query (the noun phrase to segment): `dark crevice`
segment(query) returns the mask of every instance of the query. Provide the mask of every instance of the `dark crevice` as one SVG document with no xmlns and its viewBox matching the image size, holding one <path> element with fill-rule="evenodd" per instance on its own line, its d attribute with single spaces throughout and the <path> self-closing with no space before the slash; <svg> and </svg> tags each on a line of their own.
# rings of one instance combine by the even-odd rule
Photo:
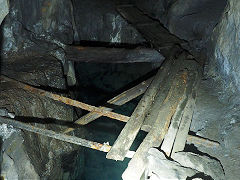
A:
<svg viewBox="0 0 240 180">
<path fill-rule="evenodd" d="M 119 48 L 134 49 L 138 47 L 142 47 L 151 48 L 151 45 L 149 43 L 145 42 L 136 44 L 124 43 L 113 43 L 109 42 L 93 41 L 89 41 L 83 40 L 79 42 L 75 42 L 71 45 L 78 45 L 88 47 L 88 46 L 93 47 L 100 47 L 115 48 Z"/>
</svg>

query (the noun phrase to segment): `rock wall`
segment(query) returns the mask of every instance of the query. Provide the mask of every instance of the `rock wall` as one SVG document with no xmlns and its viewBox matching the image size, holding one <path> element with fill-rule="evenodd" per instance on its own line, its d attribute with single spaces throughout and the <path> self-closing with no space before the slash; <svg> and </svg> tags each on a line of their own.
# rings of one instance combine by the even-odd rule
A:
<svg viewBox="0 0 240 180">
<path fill-rule="evenodd" d="M 2 43 L 1 48 L 2 49 L 1 53 L 4 57 L 8 56 L 13 57 L 21 55 L 22 56 L 27 56 L 35 54 L 44 54 L 48 51 L 55 48 L 53 44 L 66 43 L 72 43 L 73 39 L 72 16 L 71 8 L 72 6 L 71 1 L 57 0 L 40 0 L 32 1 L 22 0 L 24 1 L 11 0 L 9 14 L 6 18 L 2 26 L 0 34 L 1 39 Z M 42 42 L 44 41 L 50 42 L 47 44 Z"/>
<path fill-rule="evenodd" d="M 63 176 L 68 177 L 68 171 L 71 171 L 71 166 L 64 165 L 64 158 L 71 156 L 72 161 L 72 165 L 79 149 L 79 146 L 77 146 L 50 138 L 27 132 L 14 129 L 3 124 L 0 127 L 1 132 L 0 134 L 3 138 L 2 151 L 3 149 L 2 170 L 1 175 L 8 179 L 12 179 L 16 177 L 19 179 L 61 179 Z M 63 104 L 40 96 L 36 94 L 30 93 L 16 86 L 10 82 L 3 82 L 2 80 L 0 87 L 0 108 L 6 108 L 7 110 L 16 114 L 18 120 L 29 122 L 36 126 L 43 128 L 51 129 L 58 132 L 63 130 L 65 127 L 61 125 L 64 122 L 72 122 L 74 116 L 72 107 Z M 66 87 L 60 62 L 51 57 L 42 57 L 40 58 L 31 58 L 19 59 L 16 61 L 2 64 L 3 72 L 14 79 L 37 86 L 44 86 L 57 92 L 59 89 L 63 89 Z M 84 136 L 84 130 L 82 131 L 82 136 Z"/>
<path fill-rule="evenodd" d="M 239 13 L 240 2 L 236 0 L 176 0 L 168 1 L 164 0 L 152 1 L 135 0 L 138 7 L 142 10 L 148 13 L 152 17 L 157 19 L 167 27 L 171 32 L 179 37 L 188 41 L 190 46 L 189 50 L 198 58 L 206 62 L 205 73 L 206 77 L 212 77 L 220 83 L 226 91 L 223 91 L 222 96 L 226 96 L 227 93 L 234 94 L 238 93 L 240 89 L 240 76 L 239 45 L 240 44 L 239 37 L 240 22 L 239 17 L 240 11 Z"/>
<path fill-rule="evenodd" d="M 133 44 L 138 43 L 145 41 L 137 31 L 130 25 L 116 12 L 115 8 L 114 1 L 110 0 L 91 0 L 93 1 L 83 0 L 79 1 L 77 0 L 73 0 L 74 14 L 76 26 L 77 31 L 79 40 L 93 41 L 97 41 L 115 43 L 129 43 Z"/>
<path fill-rule="evenodd" d="M 50 52 L 60 47 L 63 48 L 65 44 L 70 44 L 84 40 L 87 41 L 100 41 L 114 43 L 137 43 L 145 41 L 138 32 L 132 27 L 115 11 L 114 2 L 110 0 L 106 0 L 102 1 L 98 0 L 90 1 L 84 0 L 80 1 L 50 0 L 23 1 L 11 0 L 9 14 L 4 21 L 0 32 L 1 50 L 2 57 L 10 57 L 29 56 L 46 54 L 50 54 Z"/>
<path fill-rule="evenodd" d="M 211 48 L 208 55 L 209 57 L 209 63 L 207 71 L 208 75 L 218 80 L 222 80 L 224 86 L 227 92 L 238 93 L 240 89 L 240 61 L 239 57 L 240 51 L 239 52 L 240 42 L 239 34 L 240 30 L 240 17 L 239 19 L 240 13 L 239 9 L 240 7 L 240 1 L 236 0 L 228 0 L 228 5 L 225 10 L 219 23 L 215 28 L 211 37 L 211 41 L 209 47 Z"/>
<path fill-rule="evenodd" d="M 136 5 L 142 10 L 146 12 L 152 17 L 159 20 L 170 32 L 176 35 L 180 38 L 189 41 L 189 47 L 185 47 L 189 50 L 200 60 L 205 61 L 207 55 L 208 47 L 207 45 L 210 39 L 212 32 L 214 28 L 220 20 L 225 7 L 227 3 L 227 0 L 164 0 L 158 0 L 156 1 L 152 0 L 148 1 L 140 0 L 135 0 Z"/>
<path fill-rule="evenodd" d="M 8 1 L 6 0 L 0 0 L 0 8 L 1 6 L 0 11 L 0 24 L 1 24 L 3 20 L 8 13 L 9 12 Z"/>
</svg>

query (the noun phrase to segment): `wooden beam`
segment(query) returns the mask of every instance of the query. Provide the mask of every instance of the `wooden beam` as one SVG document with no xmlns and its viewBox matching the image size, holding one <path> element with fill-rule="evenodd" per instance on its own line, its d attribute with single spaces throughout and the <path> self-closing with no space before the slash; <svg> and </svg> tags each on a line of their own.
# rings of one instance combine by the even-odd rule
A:
<svg viewBox="0 0 240 180">
<path fill-rule="evenodd" d="M 144 93 L 152 81 L 153 79 L 153 77 L 152 77 L 147 80 L 142 82 L 136 86 L 124 92 L 109 100 L 106 104 L 110 104 L 120 106 L 130 101 L 135 98 Z M 82 117 L 73 123 L 83 125 L 85 125 L 93 121 L 102 116 L 102 114 L 98 113 L 92 111 Z M 68 133 L 74 130 L 74 128 L 67 128 L 67 129 L 62 132 L 64 133 Z M 98 107 L 103 109 L 106 111 L 110 111 L 114 110 L 112 108 L 104 107 Z"/>
<path fill-rule="evenodd" d="M 188 144 L 192 144 L 204 146 L 210 148 L 216 148 L 220 146 L 220 143 L 219 142 L 204 138 L 204 137 L 189 135 L 188 133 L 186 141 Z"/>
<path fill-rule="evenodd" d="M 96 150 L 104 152 L 108 152 L 111 148 L 111 146 L 106 143 L 102 144 L 97 142 L 91 141 L 73 136 L 69 136 L 61 133 L 57 133 L 51 130 L 41 128 L 33 126 L 29 124 L 17 121 L 16 120 L 0 116 L 0 123 L 2 123 L 10 125 L 16 128 L 24 130 L 38 134 L 49 137 L 66 142 L 78 145 Z M 130 158 L 132 157 L 134 153 L 133 151 L 129 151 L 126 156 L 126 157 Z"/>
<path fill-rule="evenodd" d="M 143 123 L 145 117 L 150 108 L 153 101 L 161 85 L 167 77 L 171 70 L 174 61 L 172 57 L 172 55 L 170 58 L 166 60 L 160 68 L 157 74 L 151 84 L 138 104 L 129 120 L 121 132 L 110 151 L 108 153 L 106 157 L 109 159 L 119 160 L 123 160 L 127 152 L 130 148 Z M 178 48 L 177 48 L 173 50 L 173 54 L 175 55 L 175 54 L 178 50 Z"/>
<path fill-rule="evenodd" d="M 187 143 L 195 143 L 199 145 L 202 145 L 208 147 L 214 147 L 212 146 L 216 147 L 219 146 L 219 143 L 208 139 L 203 138 L 203 137 L 188 135 L 187 138 Z M 143 82 L 135 87 L 139 86 L 139 88 L 142 84 L 143 88 L 139 91 L 144 91 L 144 84 L 147 86 L 147 84 L 149 85 L 152 78 L 151 78 L 146 81 L 146 84 Z M 9 78 L 2 76 L 1 75 L 0 80 L 5 79 L 5 81 L 16 81 Z M 124 102 L 126 99 L 124 100 L 119 102 L 119 104 L 124 103 Z M 131 117 L 127 117 L 128 120 Z M 113 98 L 113 99 L 117 100 L 114 98 Z M 19 81 L 18 83 L 20 83 Z M 148 132 L 147 130 L 146 132 Z"/>
<path fill-rule="evenodd" d="M 154 49 L 146 48 L 141 47 L 133 49 L 119 48 L 94 47 L 72 46 L 66 46 L 65 51 L 67 60 L 79 62 L 85 62 L 106 63 L 130 63 L 147 62 L 156 63 L 156 62 L 160 63 L 165 59 L 159 52 Z"/>
<path fill-rule="evenodd" d="M 147 158 L 146 156 L 148 151 L 151 147 L 159 147 L 165 136 L 168 130 L 168 128 L 172 118 L 176 111 L 178 105 L 182 99 L 186 88 L 188 77 L 188 71 L 186 70 L 182 70 L 184 71 L 179 71 L 175 78 L 167 97 L 164 101 L 163 105 L 159 108 L 160 113 L 159 113 L 155 123 L 154 124 L 152 128 L 143 141 L 137 150 L 134 156 L 130 162 L 129 163 L 127 168 L 124 172 L 122 176 L 123 180 L 125 180 L 140 179 L 140 178 L 144 171 Z"/>
<path fill-rule="evenodd" d="M 194 106 L 189 106 L 192 102 L 192 93 L 193 89 L 196 85 L 198 81 L 198 71 L 193 71 L 192 73 L 190 68 L 188 68 L 189 70 L 189 74 L 187 88 L 185 92 L 184 97 L 181 102 L 180 104 L 179 102 L 178 108 L 172 119 L 171 124 L 165 137 L 163 142 L 161 146 L 161 150 L 164 151 L 167 156 L 170 156 L 174 145 L 176 136 L 179 129 L 180 124 L 182 120 L 186 115 L 185 115 L 187 110 L 188 112 L 190 107 L 191 107 L 191 109 L 192 113 L 195 107 Z M 185 140 L 184 145 L 186 142 Z"/>
<path fill-rule="evenodd" d="M 125 6 L 121 5 L 117 7 L 118 12 L 131 24 L 139 31 L 146 40 L 152 44 L 155 49 L 159 51 L 164 55 L 166 55 L 166 49 L 170 49 L 173 45 L 178 44 L 183 45 L 187 44 L 186 41 L 182 40 L 176 36 L 172 34 L 157 20 L 155 20 L 151 18 L 145 14 L 135 6 Z"/>
<path fill-rule="evenodd" d="M 6 81 L 10 81 L 14 83 L 19 87 L 25 90 L 33 93 L 36 94 L 61 102 L 68 105 L 83 109 L 89 111 L 94 111 L 94 112 L 102 114 L 104 116 L 121 121 L 126 122 L 129 120 L 129 117 L 117 113 L 106 111 L 100 108 L 81 102 L 56 94 L 46 91 L 42 90 L 20 82 L 9 78 L 1 75 L 0 78 Z"/>
</svg>

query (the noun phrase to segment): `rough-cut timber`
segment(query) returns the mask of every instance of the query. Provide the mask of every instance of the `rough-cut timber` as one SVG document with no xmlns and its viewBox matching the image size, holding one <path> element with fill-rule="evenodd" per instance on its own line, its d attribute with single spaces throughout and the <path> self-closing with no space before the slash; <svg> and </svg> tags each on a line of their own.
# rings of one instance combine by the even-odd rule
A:
<svg viewBox="0 0 240 180">
<path fill-rule="evenodd" d="M 121 132 L 110 151 L 108 153 L 106 157 L 109 159 L 119 160 L 123 161 L 132 144 L 143 123 L 145 117 L 151 106 L 158 91 L 160 87 L 160 86 L 168 76 L 168 75 L 171 71 L 171 67 L 172 67 L 174 61 L 171 55 L 171 58 L 167 59 L 160 68 L 154 79 L 142 98 L 138 104 L 129 120 Z M 177 50 L 173 49 L 173 54 L 175 54 Z"/>
<path fill-rule="evenodd" d="M 165 59 L 164 58 L 159 52 L 154 49 L 146 48 L 141 47 L 133 49 L 119 48 L 94 47 L 73 46 L 66 46 L 65 50 L 66 54 L 66 58 L 71 61 L 84 62 L 108 63 L 127 63 L 148 62 L 161 62 Z"/>
<path fill-rule="evenodd" d="M 166 135 L 161 146 L 161 150 L 168 156 L 170 156 L 171 152 L 174 142 L 178 129 L 180 124 L 184 109 L 186 105 L 187 98 L 188 97 L 184 96 L 181 103 L 179 103 L 178 107 L 171 121 L 171 123 Z"/>
<path fill-rule="evenodd" d="M 145 15 L 144 13 L 134 6 L 129 6 L 119 5 L 117 8 L 118 12 L 130 23 L 141 33 L 143 37 L 153 45 L 156 50 L 160 50 L 160 51 L 164 56 L 164 51 L 162 52 L 161 50 L 166 48 L 170 48 L 175 44 L 186 44 L 186 42 L 180 39 L 171 33 L 158 22 L 160 21 L 154 20 Z"/>
<path fill-rule="evenodd" d="M 153 77 L 152 77 L 147 80 L 142 82 L 136 86 L 124 92 L 109 100 L 106 104 L 117 105 L 115 106 L 120 106 L 130 101 L 135 98 L 144 93 L 152 81 L 153 79 Z M 94 112 L 90 112 L 74 122 L 76 124 L 85 125 L 93 121 L 102 116 L 102 114 L 98 113 Z M 112 108 L 104 107 L 99 107 L 106 111 L 110 111 L 114 110 Z M 74 128 L 69 128 L 65 130 L 64 133 L 68 133 L 74 130 Z"/>
<path fill-rule="evenodd" d="M 49 137 L 63 141 L 74 144 L 82 146 L 96 150 L 104 152 L 108 152 L 111 148 L 111 146 L 107 144 L 102 144 L 97 142 L 91 141 L 73 136 L 69 136 L 64 134 L 54 132 L 54 131 L 37 127 L 33 126 L 32 125 L 17 121 L 16 120 L 0 116 L 0 123 L 2 123 L 10 125 L 16 128 L 39 134 L 45 136 Z M 133 151 L 129 151 L 126 156 L 130 158 L 131 158 L 134 153 Z"/>
<path fill-rule="evenodd" d="M 140 178 L 144 171 L 146 162 L 146 155 L 148 151 L 151 147 L 159 147 L 163 140 L 168 130 L 169 125 L 173 116 L 176 111 L 178 105 L 181 101 L 184 95 L 188 81 L 188 75 L 189 75 L 187 70 L 182 70 L 184 71 L 179 71 L 175 78 L 167 97 L 166 98 L 163 103 L 159 110 L 160 112 L 152 128 L 143 141 L 136 152 L 133 158 L 129 163 L 127 168 L 123 174 L 122 176 L 124 180 L 127 180 L 140 179 Z"/>
<path fill-rule="evenodd" d="M 46 91 L 42 90 L 20 82 L 9 78 L 1 75 L 0 78 L 0 79 L 13 82 L 14 83 L 19 87 L 30 92 L 41 95 L 42 96 L 47 97 L 56 101 L 58 101 L 64 103 L 68 105 L 73 106 L 89 111 L 94 111 L 94 112 L 102 114 L 104 116 L 121 121 L 126 122 L 129 120 L 129 117 L 117 113 L 106 111 L 100 108 L 81 102 L 65 97 Z"/>
<path fill-rule="evenodd" d="M 161 150 L 164 151 L 167 156 L 170 156 L 174 144 L 175 138 L 177 134 L 181 121 L 184 116 L 185 112 L 189 110 L 188 109 L 189 102 L 187 102 L 192 100 L 191 96 L 193 89 L 194 85 L 196 85 L 198 75 L 198 71 L 193 71 L 192 73 L 189 67 L 188 69 L 189 71 L 189 75 L 187 89 L 186 89 L 184 97 L 179 105 L 177 110 L 172 119 L 171 124 L 165 137 L 161 147 Z M 190 95 L 190 100 L 189 98 Z M 186 140 L 184 143 L 185 144 Z M 192 108 L 194 108 L 193 106 Z M 192 110 L 193 112 L 193 109 Z"/>
<path fill-rule="evenodd" d="M 195 107 L 195 98 L 191 97 L 190 97 L 189 101 L 186 107 L 181 121 L 180 126 L 177 133 L 174 145 L 172 151 L 172 155 L 170 156 L 174 158 L 174 153 L 181 151 L 185 150 L 184 149 L 188 134 L 190 126 L 192 119 L 193 112 Z"/>
<path fill-rule="evenodd" d="M 159 113 L 159 109 L 162 105 L 165 99 L 169 92 L 169 90 L 171 87 L 176 74 L 179 69 L 179 66 L 182 66 L 182 62 L 180 62 L 184 59 L 181 57 L 180 58 L 178 58 L 182 60 L 176 61 L 174 62 L 171 68 L 171 73 L 169 73 L 167 78 L 163 81 L 160 89 L 157 94 L 153 104 L 151 106 L 146 116 L 143 124 L 141 128 L 141 130 L 148 132 L 151 130 L 152 126 L 155 122 L 157 118 Z M 174 58 L 174 54 L 172 54 L 170 58 Z M 183 56 L 184 56 L 184 54 L 180 55 Z"/>
<path fill-rule="evenodd" d="M 207 139 L 206 139 L 202 137 L 190 135 L 188 135 L 187 138 L 187 143 L 190 144 L 200 145 L 211 148 L 215 148 L 219 147 L 220 143 L 219 142 Z"/>
</svg>

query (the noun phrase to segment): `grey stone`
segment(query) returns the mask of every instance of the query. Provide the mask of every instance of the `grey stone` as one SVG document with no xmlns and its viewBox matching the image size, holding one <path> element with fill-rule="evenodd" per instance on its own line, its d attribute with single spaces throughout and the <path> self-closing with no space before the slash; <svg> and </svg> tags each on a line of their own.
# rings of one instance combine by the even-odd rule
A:
<svg viewBox="0 0 240 180">
<path fill-rule="evenodd" d="M 128 43 L 132 44 L 144 42 L 145 41 L 139 33 L 130 25 L 122 18 L 120 14 L 116 12 L 113 0 L 91 0 L 93 1 L 83 0 L 79 1 L 75 0 L 73 2 L 75 22 L 76 22 L 76 26 L 80 40 L 91 41 L 97 41 L 113 43 Z"/>
<path fill-rule="evenodd" d="M 148 159 L 146 167 L 146 177 L 152 177 L 149 179 L 156 180 L 166 179 L 177 180 L 185 180 L 188 178 L 186 177 L 191 177 L 200 172 L 197 172 L 199 171 L 189 168 L 185 167 L 178 163 L 173 161 L 168 160 L 163 153 L 158 150 L 154 148 L 151 148 L 148 153 Z"/>
<path fill-rule="evenodd" d="M 9 180 L 17 180 L 18 178 L 17 170 L 16 169 L 13 159 L 12 159 L 5 153 L 3 153 L 3 159 L 1 165 L 1 175 L 4 179 Z"/>
<path fill-rule="evenodd" d="M 47 87 L 47 86 L 60 89 L 64 89 L 66 88 L 65 79 L 62 68 L 61 62 L 56 59 L 52 57 L 27 57 L 25 58 L 20 58 L 12 60 L 3 60 L 1 64 L 1 73 L 11 78 L 16 79 L 22 82 L 25 82 L 32 85 L 37 86 L 43 86 Z"/>
<path fill-rule="evenodd" d="M 240 65 L 239 56 L 240 54 L 239 49 L 240 45 L 239 34 L 239 30 L 240 20 L 239 15 L 240 1 L 236 0 L 228 0 L 228 5 L 225 9 L 224 13 L 220 22 L 215 28 L 211 37 L 211 41 L 209 47 L 211 47 L 209 54 L 209 63 L 207 71 L 208 75 L 216 78 L 217 79 L 223 80 L 224 84 L 224 88 L 230 92 L 237 93 L 240 89 Z"/>
<path fill-rule="evenodd" d="M 214 179 L 215 180 L 225 180 L 225 177 L 224 172 L 220 163 L 220 162 L 214 159 L 208 158 L 210 157 L 198 155 L 190 152 L 178 152 L 173 155 L 173 159 L 182 165 L 182 166 L 190 168 L 195 169 L 198 171 L 208 175 Z"/>
<path fill-rule="evenodd" d="M 6 15 L 7 15 L 9 11 L 9 7 L 8 0 L 0 0 L 0 24 L 1 24 Z"/>
<path fill-rule="evenodd" d="M 2 172 L 4 177 L 5 175 L 7 179 L 37 179 L 35 180 L 40 179 L 38 174 L 36 172 L 24 148 L 23 143 L 23 139 L 20 132 L 14 132 L 8 139 L 3 142 L 3 152 L 4 150 L 3 157 L 3 166 L 2 164 L 4 171 Z M 8 177 L 11 176 L 13 177 Z"/>
<path fill-rule="evenodd" d="M 3 36 L 2 41 L 2 56 L 6 57 L 27 56 L 35 54 L 44 54 L 49 53 L 50 50 L 55 48 L 61 45 L 61 43 L 67 44 L 71 44 L 73 41 L 72 14 L 72 6 L 71 1 L 59 0 L 47 1 L 49 0 L 43 0 L 29 1 L 25 0 L 21 1 L 14 0 L 10 2 L 10 7 L 9 14 L 3 24 L 2 29 Z"/>
</svg>

